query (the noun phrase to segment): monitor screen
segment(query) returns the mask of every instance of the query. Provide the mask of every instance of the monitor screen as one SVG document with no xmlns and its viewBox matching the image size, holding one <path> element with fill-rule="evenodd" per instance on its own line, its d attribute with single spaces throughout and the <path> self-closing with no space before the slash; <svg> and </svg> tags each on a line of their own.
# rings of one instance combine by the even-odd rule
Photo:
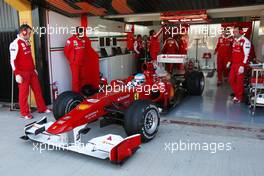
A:
<svg viewBox="0 0 264 176">
<path fill-rule="evenodd" d="M 117 40 L 115 36 L 113 39 L 113 46 L 116 46 L 117 44 Z"/>
<path fill-rule="evenodd" d="M 106 38 L 106 46 L 110 46 L 110 42 L 111 42 L 110 38 Z"/>
<path fill-rule="evenodd" d="M 105 43 L 104 38 L 100 38 L 100 47 L 104 47 L 105 45 Z"/>
</svg>

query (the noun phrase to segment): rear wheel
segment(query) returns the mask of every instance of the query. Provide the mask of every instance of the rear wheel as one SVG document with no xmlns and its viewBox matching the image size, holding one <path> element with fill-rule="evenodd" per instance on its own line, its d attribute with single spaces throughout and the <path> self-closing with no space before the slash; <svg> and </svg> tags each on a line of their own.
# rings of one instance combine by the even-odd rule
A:
<svg viewBox="0 0 264 176">
<path fill-rule="evenodd" d="M 54 118 L 57 120 L 61 117 L 68 113 L 69 112 L 82 102 L 84 99 L 85 98 L 78 93 L 70 91 L 66 91 L 59 95 L 55 101 L 54 100 L 53 106 L 53 110 Z"/>
<path fill-rule="evenodd" d="M 186 80 L 186 85 L 188 92 L 192 95 L 202 95 L 204 89 L 205 83 L 205 79 L 203 73 L 198 71 L 194 71 L 192 72 L 191 72 L 187 75 Z"/>
<path fill-rule="evenodd" d="M 138 100 L 132 103 L 132 104 L 127 111 L 125 115 L 124 122 L 124 127 L 126 132 L 128 136 L 136 134 L 141 134 L 141 138 L 143 142 L 147 142 L 153 139 L 156 135 L 157 134 L 160 122 L 160 116 L 158 108 L 151 101 L 145 100 Z"/>
</svg>

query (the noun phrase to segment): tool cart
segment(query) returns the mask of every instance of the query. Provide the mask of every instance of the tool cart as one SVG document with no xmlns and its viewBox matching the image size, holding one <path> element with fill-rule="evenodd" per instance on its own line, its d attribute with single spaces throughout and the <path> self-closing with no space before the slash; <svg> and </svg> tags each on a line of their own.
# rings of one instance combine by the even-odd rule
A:
<svg viewBox="0 0 264 176">
<path fill-rule="evenodd" d="M 249 99 L 249 109 L 251 114 L 254 115 L 255 115 L 256 107 L 264 107 L 264 63 L 260 64 L 251 64 L 250 67 L 252 68 L 252 72 L 250 80 L 250 84 Z"/>
</svg>

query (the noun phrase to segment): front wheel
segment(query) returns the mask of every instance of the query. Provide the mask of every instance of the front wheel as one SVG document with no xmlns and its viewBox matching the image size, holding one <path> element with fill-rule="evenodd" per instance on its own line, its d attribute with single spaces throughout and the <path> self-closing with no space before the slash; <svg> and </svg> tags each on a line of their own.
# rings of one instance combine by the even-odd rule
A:
<svg viewBox="0 0 264 176">
<path fill-rule="evenodd" d="M 126 112 L 124 120 L 124 127 L 126 132 L 128 136 L 136 134 L 141 134 L 141 138 L 143 142 L 147 142 L 153 139 L 156 135 L 157 134 L 160 122 L 160 116 L 158 108 L 151 101 L 145 100 L 138 100 L 134 102 L 133 102 Z"/>
<path fill-rule="evenodd" d="M 59 95 L 55 101 L 54 100 L 53 106 L 53 110 L 54 118 L 57 120 L 61 117 L 68 113 L 69 112 L 82 102 L 84 100 L 83 96 L 82 96 L 78 93 L 70 91 L 66 91 Z"/>
</svg>

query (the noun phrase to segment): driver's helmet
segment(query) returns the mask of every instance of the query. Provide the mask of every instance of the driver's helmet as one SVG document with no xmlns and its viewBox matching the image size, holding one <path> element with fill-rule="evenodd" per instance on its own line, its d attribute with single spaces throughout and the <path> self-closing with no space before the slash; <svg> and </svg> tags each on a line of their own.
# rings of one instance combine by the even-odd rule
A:
<svg viewBox="0 0 264 176">
<path fill-rule="evenodd" d="M 135 85 L 140 85 L 144 83 L 146 80 L 145 75 L 141 73 L 139 73 L 135 75 L 134 78 L 133 82 L 137 84 Z"/>
</svg>

